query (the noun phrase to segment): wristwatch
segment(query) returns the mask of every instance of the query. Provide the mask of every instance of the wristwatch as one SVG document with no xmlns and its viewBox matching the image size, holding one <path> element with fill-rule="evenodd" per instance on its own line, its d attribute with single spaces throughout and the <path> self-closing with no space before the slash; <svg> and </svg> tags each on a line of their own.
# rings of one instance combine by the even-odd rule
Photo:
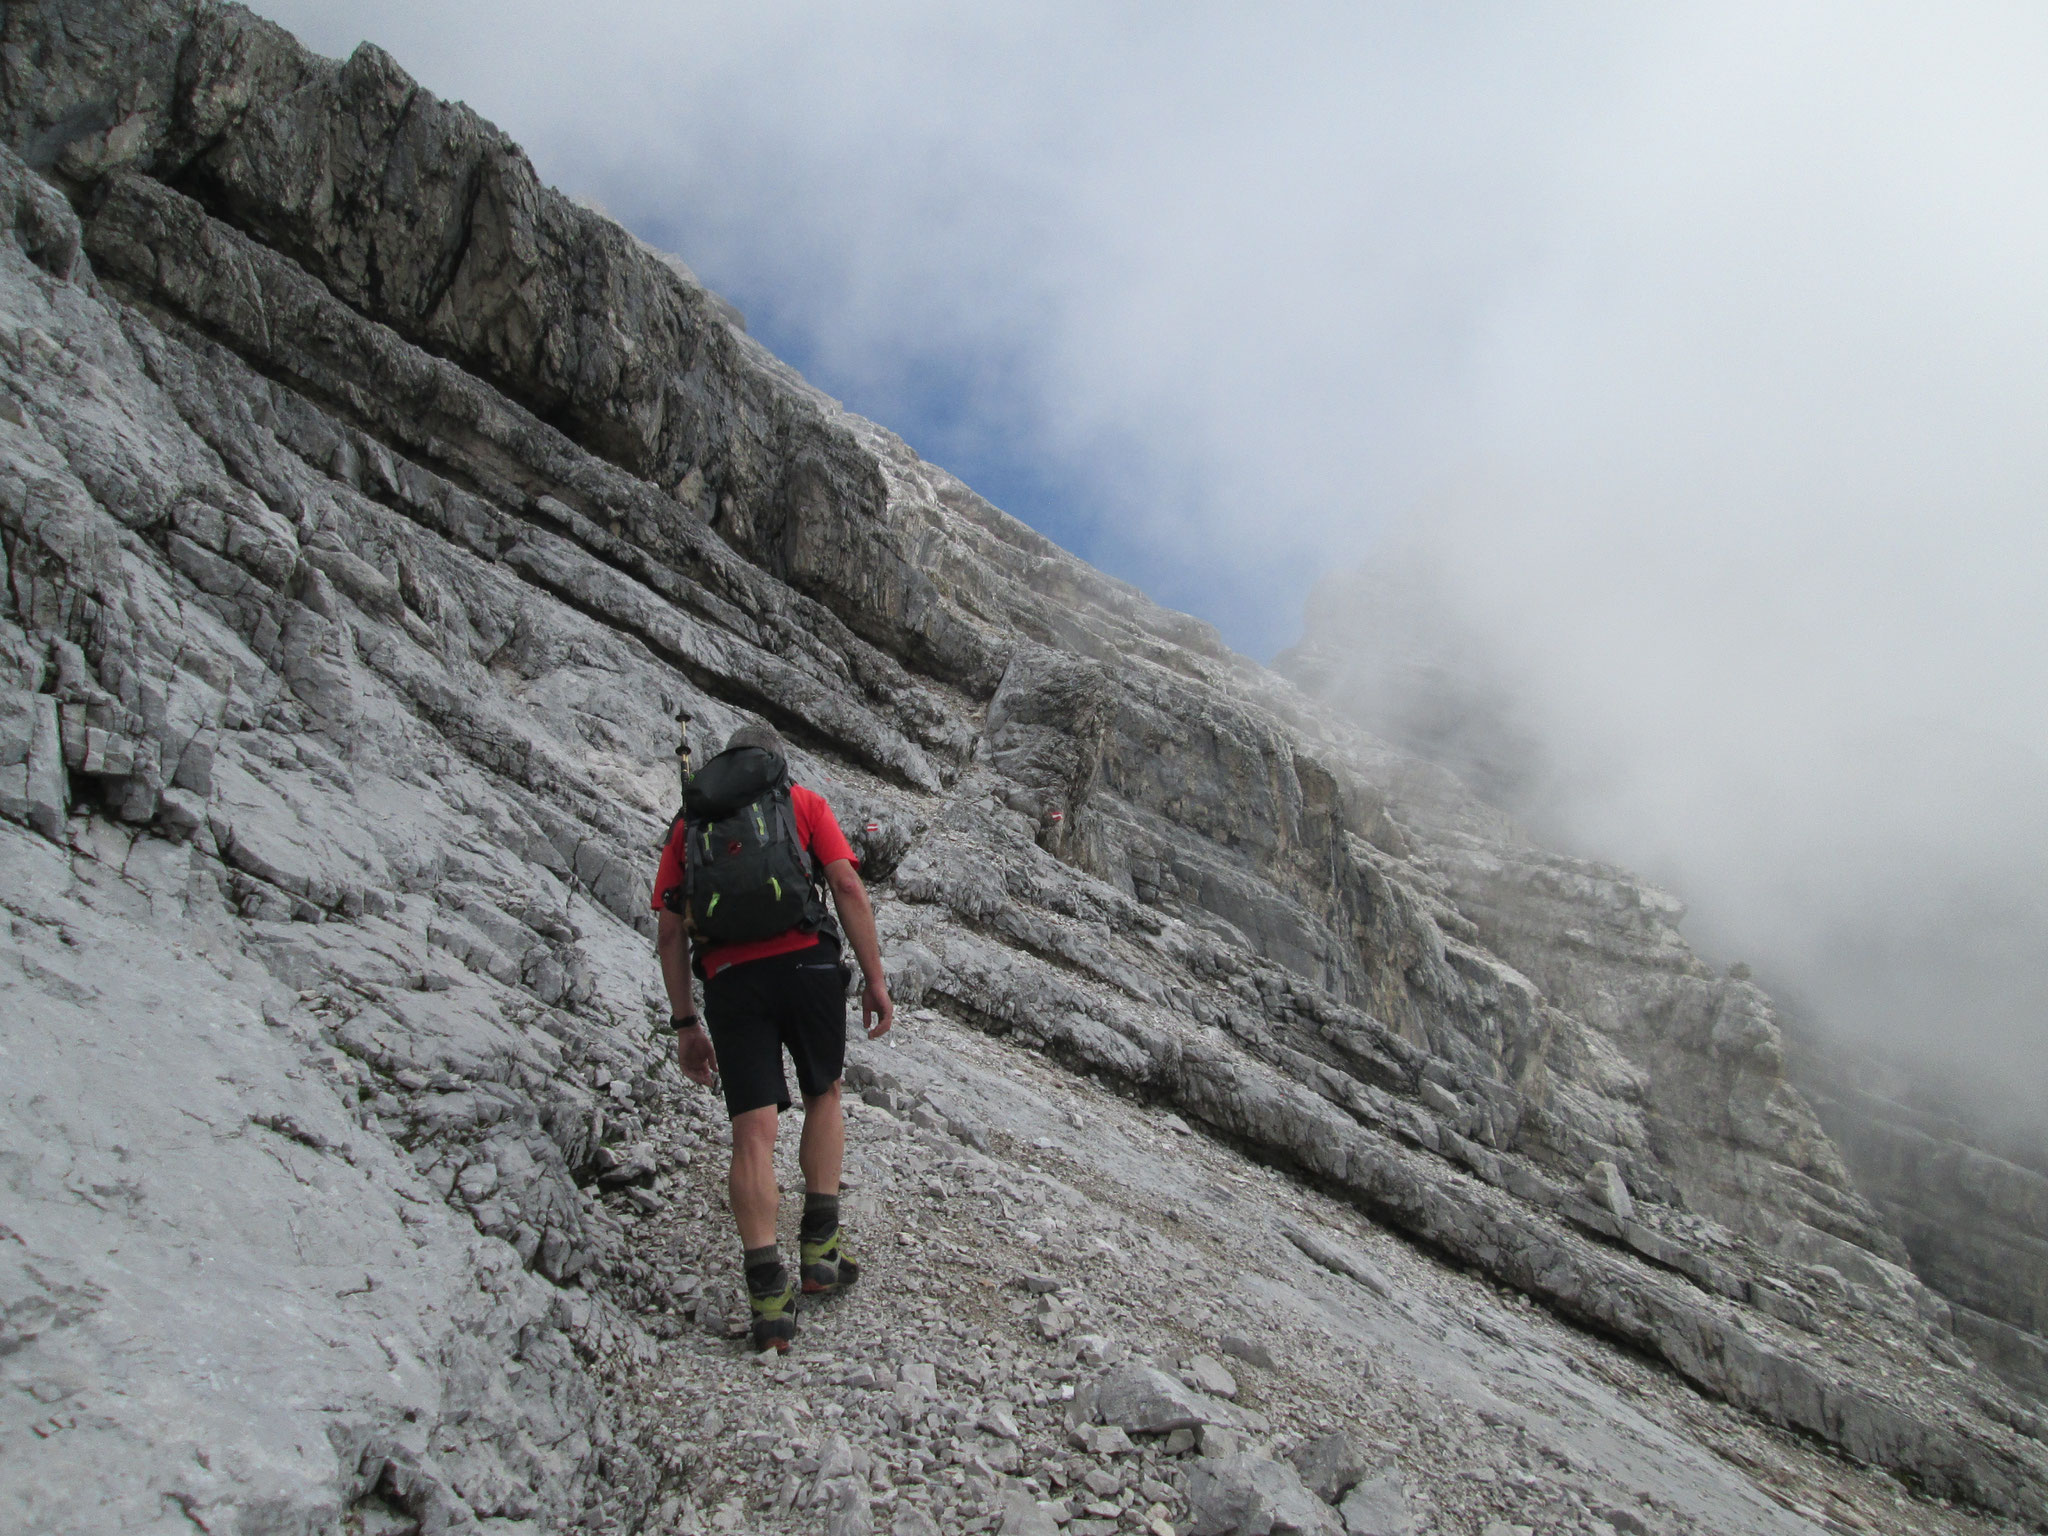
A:
<svg viewBox="0 0 2048 1536">
<path fill-rule="evenodd" d="M 675 1033 L 680 1033 L 688 1029 L 700 1026 L 701 1021 L 697 1015 L 692 1014 L 685 1016 L 671 1016 L 670 1027 Z"/>
</svg>

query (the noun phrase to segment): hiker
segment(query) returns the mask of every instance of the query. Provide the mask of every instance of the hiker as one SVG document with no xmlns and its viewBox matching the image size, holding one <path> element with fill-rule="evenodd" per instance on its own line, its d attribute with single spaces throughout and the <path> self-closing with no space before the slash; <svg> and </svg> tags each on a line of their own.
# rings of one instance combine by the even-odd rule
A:
<svg viewBox="0 0 2048 1536">
<path fill-rule="evenodd" d="M 658 916 L 657 950 L 684 1075 L 703 1085 L 720 1080 L 733 1131 L 729 1199 L 741 1239 L 755 1349 L 786 1351 L 794 1334 L 796 1294 L 826 1296 L 852 1285 L 860 1273 L 842 1238 L 837 1205 L 845 1136 L 840 1097 L 845 1045 L 847 969 L 841 955 L 841 928 L 862 971 L 862 1022 L 871 1040 L 889 1031 L 893 1018 L 872 908 L 855 866 L 858 861 L 823 797 L 790 780 L 782 738 L 772 727 L 755 723 L 735 730 L 722 753 L 688 776 L 685 803 L 661 855 L 653 894 Z M 806 1185 L 797 1281 L 781 1262 L 775 1234 L 779 1196 L 773 1162 L 780 1115 L 792 1104 L 781 1058 L 788 1048 L 805 1106 L 799 1157 Z M 697 973 L 704 978 L 705 1021 L 696 1016 L 691 985 L 693 934 Z M 828 886 L 839 918 L 836 928 L 818 892 Z"/>
</svg>

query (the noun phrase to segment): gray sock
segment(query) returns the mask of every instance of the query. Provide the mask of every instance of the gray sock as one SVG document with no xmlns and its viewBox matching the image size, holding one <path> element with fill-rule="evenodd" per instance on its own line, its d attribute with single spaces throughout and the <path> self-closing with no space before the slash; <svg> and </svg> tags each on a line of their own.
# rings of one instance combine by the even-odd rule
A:
<svg viewBox="0 0 2048 1536">
<path fill-rule="evenodd" d="M 839 1226 L 839 1197 L 835 1194 L 807 1192 L 800 1227 L 800 1237 L 815 1241 L 829 1236 Z"/>
<path fill-rule="evenodd" d="M 743 1265 L 750 1291 L 759 1294 L 778 1289 L 782 1276 L 779 1249 L 774 1243 L 757 1248 L 745 1249 L 743 1256 Z"/>
</svg>

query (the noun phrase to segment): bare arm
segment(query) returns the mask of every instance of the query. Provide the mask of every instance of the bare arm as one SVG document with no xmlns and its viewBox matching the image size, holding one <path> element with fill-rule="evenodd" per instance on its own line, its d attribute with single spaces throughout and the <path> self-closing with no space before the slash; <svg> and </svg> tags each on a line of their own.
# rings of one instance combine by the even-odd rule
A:
<svg viewBox="0 0 2048 1536">
<path fill-rule="evenodd" d="M 825 876 L 830 886 L 839 921 L 863 973 L 862 1023 L 870 1039 L 887 1033 L 893 1022 L 893 1004 L 889 996 L 872 906 L 852 861 L 841 859 L 826 865 Z"/>
<path fill-rule="evenodd" d="M 689 938 L 682 916 L 665 909 L 658 914 L 657 954 L 673 1017 L 681 1018 L 696 1014 L 691 982 Z M 716 1074 L 716 1057 L 706 1029 L 700 1021 L 677 1034 L 678 1062 L 686 1076 L 701 1084 L 710 1085 Z"/>
</svg>

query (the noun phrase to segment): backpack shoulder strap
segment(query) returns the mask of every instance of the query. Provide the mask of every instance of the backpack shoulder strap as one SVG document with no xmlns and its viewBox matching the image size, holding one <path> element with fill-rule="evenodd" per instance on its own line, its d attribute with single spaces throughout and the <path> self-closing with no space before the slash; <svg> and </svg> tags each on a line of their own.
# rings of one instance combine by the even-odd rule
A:
<svg viewBox="0 0 2048 1536">
<path fill-rule="evenodd" d="M 775 814 L 782 834 L 795 852 L 800 866 L 808 879 L 815 884 L 820 876 L 819 866 L 803 840 L 794 810 L 793 785 L 786 775 L 776 792 Z"/>
</svg>

